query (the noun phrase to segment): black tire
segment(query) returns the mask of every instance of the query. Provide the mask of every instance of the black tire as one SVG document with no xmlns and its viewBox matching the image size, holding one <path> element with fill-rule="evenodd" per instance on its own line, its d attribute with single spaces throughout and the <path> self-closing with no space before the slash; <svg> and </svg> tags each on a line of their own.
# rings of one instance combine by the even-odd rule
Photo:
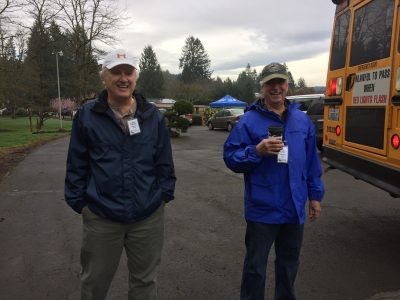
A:
<svg viewBox="0 0 400 300">
<path fill-rule="evenodd" d="M 226 128 L 229 133 L 233 128 L 232 124 L 230 123 L 228 123 Z"/>
<path fill-rule="evenodd" d="M 210 130 L 214 130 L 214 127 L 210 121 L 208 124 L 208 129 Z"/>
</svg>

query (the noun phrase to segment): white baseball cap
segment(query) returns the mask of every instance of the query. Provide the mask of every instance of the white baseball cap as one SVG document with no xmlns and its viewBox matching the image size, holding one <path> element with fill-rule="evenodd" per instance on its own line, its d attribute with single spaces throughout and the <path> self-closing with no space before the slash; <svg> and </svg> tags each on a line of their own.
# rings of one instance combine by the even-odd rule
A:
<svg viewBox="0 0 400 300">
<path fill-rule="evenodd" d="M 115 67 L 116 66 L 124 64 L 129 65 L 137 69 L 136 64 L 137 66 L 137 58 L 132 56 L 124 50 L 122 49 L 117 49 L 108 53 L 104 58 L 104 60 L 102 66 L 104 68 L 111 69 Z"/>
</svg>

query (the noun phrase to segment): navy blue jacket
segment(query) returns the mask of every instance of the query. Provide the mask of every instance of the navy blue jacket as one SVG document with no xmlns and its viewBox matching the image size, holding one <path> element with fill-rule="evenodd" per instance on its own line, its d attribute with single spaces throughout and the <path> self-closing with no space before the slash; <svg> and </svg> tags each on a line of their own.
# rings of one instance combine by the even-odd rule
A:
<svg viewBox="0 0 400 300">
<path fill-rule="evenodd" d="M 65 186 L 65 198 L 67 202 L 76 212 L 81 213 L 83 207 L 87 205 L 92 212 L 104 218 L 127 223 L 132 223 L 143 219 L 150 215 L 161 205 L 162 201 L 168 202 L 174 198 L 175 175 L 169 136 L 164 116 L 155 106 L 147 102 L 141 94 L 134 93 L 137 104 L 137 110 L 134 117 L 138 119 L 141 132 L 134 135 L 129 135 L 122 130 L 107 102 L 107 91 L 103 91 L 98 98 L 83 105 L 76 114 L 73 123 L 68 153 Z"/>
<path fill-rule="evenodd" d="M 285 223 L 305 223 L 305 206 L 307 198 L 311 200 L 322 200 L 324 193 L 324 186 L 321 180 L 322 171 L 316 145 L 315 128 L 308 116 L 297 108 L 299 104 L 293 103 L 288 105 L 285 118 L 281 119 L 277 114 L 264 108 L 259 101 L 253 104 L 241 118 L 230 134 L 224 145 L 224 161 L 231 170 L 238 173 L 244 173 L 245 189 L 245 216 L 247 220 L 257 222 L 274 224 Z M 261 156 L 256 152 L 256 145 L 267 137 L 268 126 L 278 126 L 279 125 L 284 127 L 283 139 L 288 147 L 288 163 L 277 163 L 277 155 Z"/>
</svg>

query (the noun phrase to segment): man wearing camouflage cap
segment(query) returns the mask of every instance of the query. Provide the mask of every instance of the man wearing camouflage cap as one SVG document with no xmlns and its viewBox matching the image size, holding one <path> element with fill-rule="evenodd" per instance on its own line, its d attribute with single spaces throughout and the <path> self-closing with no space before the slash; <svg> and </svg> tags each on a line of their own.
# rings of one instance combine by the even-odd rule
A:
<svg viewBox="0 0 400 300">
<path fill-rule="evenodd" d="M 245 241 L 246 249 L 242 278 L 240 300 L 264 300 L 267 261 L 271 246 L 275 244 L 275 300 L 288 300 L 296 299 L 294 285 L 299 263 L 299 258 L 303 235 L 306 203 L 309 199 L 308 215 L 311 222 L 319 217 L 321 209 L 320 203 L 324 194 L 324 188 L 321 178 L 322 172 L 316 145 L 315 128 L 308 116 L 298 109 L 298 104 L 288 102 L 285 98 L 288 91 L 288 76 L 286 67 L 278 63 L 271 63 L 262 70 L 260 83 L 262 98 L 250 106 L 230 134 L 224 145 L 224 160 L 228 168 L 235 172 L 244 174 L 245 190 L 245 217 L 247 224 Z"/>
</svg>

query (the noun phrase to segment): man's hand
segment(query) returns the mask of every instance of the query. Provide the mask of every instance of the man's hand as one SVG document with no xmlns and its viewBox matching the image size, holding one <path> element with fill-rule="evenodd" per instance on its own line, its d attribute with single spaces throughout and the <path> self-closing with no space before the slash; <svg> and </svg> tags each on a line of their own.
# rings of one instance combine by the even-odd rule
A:
<svg viewBox="0 0 400 300">
<path fill-rule="evenodd" d="M 313 221 L 319 218 L 321 213 L 321 206 L 320 201 L 314 200 L 310 200 L 309 203 L 309 218 L 312 222 Z"/>
<path fill-rule="evenodd" d="M 257 153 L 262 156 L 273 155 L 277 155 L 284 145 L 281 139 L 281 138 L 272 137 L 272 138 L 263 139 L 258 145 L 257 143 L 256 149 Z"/>
</svg>

